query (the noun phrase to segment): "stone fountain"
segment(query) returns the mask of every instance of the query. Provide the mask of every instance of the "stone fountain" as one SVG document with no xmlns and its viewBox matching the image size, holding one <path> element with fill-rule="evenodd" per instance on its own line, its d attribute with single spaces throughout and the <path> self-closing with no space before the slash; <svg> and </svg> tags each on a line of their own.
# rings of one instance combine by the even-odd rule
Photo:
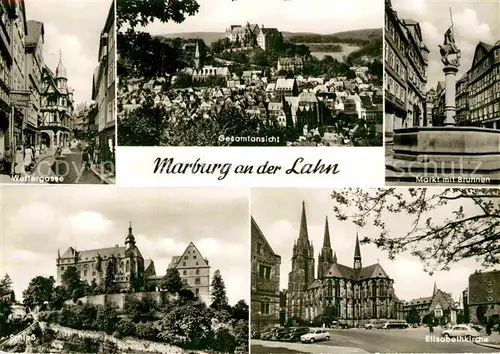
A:
<svg viewBox="0 0 500 354">
<path fill-rule="evenodd" d="M 444 126 L 432 127 L 414 127 L 395 130 L 394 137 L 393 155 L 386 158 L 386 182 L 408 182 L 431 183 L 468 184 L 483 184 L 500 183 L 500 130 L 476 127 L 456 126 L 456 104 L 455 100 L 456 88 L 456 77 L 460 64 L 460 52 L 455 43 L 452 25 L 445 34 L 444 44 L 439 46 L 445 79 L 445 115 Z"/>
</svg>

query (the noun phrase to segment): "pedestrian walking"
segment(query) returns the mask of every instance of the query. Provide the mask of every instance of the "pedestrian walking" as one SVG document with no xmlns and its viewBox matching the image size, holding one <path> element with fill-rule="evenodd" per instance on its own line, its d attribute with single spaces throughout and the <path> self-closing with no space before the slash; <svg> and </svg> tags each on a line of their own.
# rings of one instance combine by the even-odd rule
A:
<svg viewBox="0 0 500 354">
<path fill-rule="evenodd" d="M 28 145 L 26 149 L 25 148 L 24 159 L 24 165 L 25 171 L 30 171 L 32 167 L 34 156 L 34 154 L 32 148 Z"/>
<path fill-rule="evenodd" d="M 486 328 L 486 333 L 489 337 L 491 335 L 492 331 L 493 323 L 493 319 L 492 321 L 491 317 L 487 323 Z"/>
<path fill-rule="evenodd" d="M 6 147 L 4 156 L 5 160 L 5 174 L 10 175 L 12 174 L 12 169 L 13 155 L 11 150 L 10 147 Z"/>
<path fill-rule="evenodd" d="M 432 324 L 429 324 L 429 332 L 432 333 L 434 332 L 434 329 Z"/>
<path fill-rule="evenodd" d="M 82 155 L 82 159 L 84 168 L 90 167 L 90 157 L 89 148 L 87 147 L 85 147 Z"/>
<path fill-rule="evenodd" d="M 22 146 L 18 146 L 15 153 L 15 162 L 14 173 L 19 176 L 24 175 L 25 173 L 24 157 L 23 148 Z"/>
<path fill-rule="evenodd" d="M 37 160 L 39 158 L 40 154 L 40 145 L 37 145 L 35 149 L 35 160 Z"/>
</svg>

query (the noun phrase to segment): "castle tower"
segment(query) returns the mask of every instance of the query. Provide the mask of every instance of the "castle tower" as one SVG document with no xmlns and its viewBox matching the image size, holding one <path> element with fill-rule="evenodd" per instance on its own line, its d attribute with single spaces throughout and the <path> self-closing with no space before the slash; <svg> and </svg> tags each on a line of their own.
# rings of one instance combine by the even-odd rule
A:
<svg viewBox="0 0 500 354">
<path fill-rule="evenodd" d="M 357 233 L 356 237 L 356 241 L 354 257 L 354 263 L 353 267 L 355 270 L 359 270 L 362 268 L 362 264 L 360 251 L 359 238 Z"/>
<path fill-rule="evenodd" d="M 134 248 L 135 248 L 135 238 L 132 232 L 132 225 L 130 221 L 129 228 L 129 232 L 125 240 L 126 250 L 130 250 Z"/>
<path fill-rule="evenodd" d="M 330 236 L 327 215 L 325 221 L 324 238 L 323 242 L 323 246 L 319 255 L 318 260 L 318 279 L 322 279 L 328 271 L 330 267 L 333 263 L 333 254 L 330 241 Z"/>
<path fill-rule="evenodd" d="M 62 58 L 62 53 L 61 51 L 59 52 L 60 56 L 59 62 L 55 72 L 55 76 L 56 84 L 59 89 L 66 89 L 67 87 L 67 74 L 65 66 L 63 65 Z"/>
<path fill-rule="evenodd" d="M 194 61 L 196 70 L 200 70 L 201 69 L 200 54 L 199 45 L 199 41 L 197 40 L 196 39 L 195 57 Z"/>
<path fill-rule="evenodd" d="M 299 236 L 293 248 L 292 265 L 292 269 L 289 275 L 287 304 L 288 306 L 288 317 L 294 317 L 304 318 L 305 312 L 303 295 L 306 288 L 314 282 L 314 270 L 315 266 L 314 253 L 314 249 L 312 243 L 308 238 L 307 221 L 305 209 L 305 202 L 303 202 L 299 234 Z"/>
</svg>

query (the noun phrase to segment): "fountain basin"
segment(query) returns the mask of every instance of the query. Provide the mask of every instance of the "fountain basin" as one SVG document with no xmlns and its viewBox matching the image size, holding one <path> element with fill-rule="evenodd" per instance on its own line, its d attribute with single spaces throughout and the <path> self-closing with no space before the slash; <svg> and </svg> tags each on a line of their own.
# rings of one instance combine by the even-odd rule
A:
<svg viewBox="0 0 500 354">
<path fill-rule="evenodd" d="M 500 183 L 500 130 L 474 127 L 415 127 L 396 130 L 394 136 L 393 155 L 386 158 L 386 181 L 411 181 L 422 177 L 459 177 L 478 178 L 477 182 L 471 183 Z M 490 182 L 480 182 L 483 178 Z"/>
</svg>

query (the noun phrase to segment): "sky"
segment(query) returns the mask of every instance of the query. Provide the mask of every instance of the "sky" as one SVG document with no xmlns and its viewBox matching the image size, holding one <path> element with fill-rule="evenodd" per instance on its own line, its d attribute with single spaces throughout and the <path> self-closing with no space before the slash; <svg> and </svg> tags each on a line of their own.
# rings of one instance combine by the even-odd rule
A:
<svg viewBox="0 0 500 354">
<path fill-rule="evenodd" d="M 44 23 L 45 31 L 45 40 L 43 54 L 45 63 L 54 72 L 59 62 L 59 51 L 61 51 L 63 63 L 66 68 L 68 77 L 68 86 L 74 89 L 74 98 L 76 103 L 90 101 L 92 97 L 92 79 L 94 70 L 98 64 L 98 52 L 100 35 L 105 23 L 112 1 L 108 0 L 25 0 L 27 20 L 36 20 Z"/>
<path fill-rule="evenodd" d="M 312 32 L 325 34 L 358 29 L 377 28 L 383 28 L 383 16 L 384 10 L 382 1 L 364 0 L 260 0 L 198 0 L 200 7 L 199 12 L 194 16 L 188 18 L 181 24 L 171 22 L 164 24 L 156 22 L 147 27 L 147 31 L 155 35 L 172 33 L 189 32 L 224 32 L 230 25 L 237 24 L 255 23 L 267 27 L 274 27 L 281 31 L 298 32 Z"/>
<path fill-rule="evenodd" d="M 280 287 L 285 290 L 288 286 L 288 274 L 291 270 L 291 259 L 294 240 L 298 239 L 302 206 L 302 201 L 305 201 L 309 240 L 313 242 L 315 257 L 315 273 L 317 277 L 317 259 L 322 246 L 325 224 L 325 217 L 328 216 L 331 245 L 337 256 L 338 263 L 352 267 L 355 247 L 356 231 L 360 239 L 378 230 L 373 227 L 357 228 L 351 221 L 341 222 L 336 219 L 333 212 L 334 201 L 330 198 L 332 189 L 264 189 L 252 189 L 251 204 L 251 213 L 275 253 L 281 256 L 280 281 Z M 468 285 L 468 277 L 480 266 L 474 261 L 463 261 L 452 266 L 450 271 L 436 272 L 432 276 L 424 272 L 420 260 L 408 254 L 401 254 L 393 261 L 389 260 L 386 252 L 378 249 L 373 245 L 362 244 L 360 249 L 363 267 L 379 262 L 388 275 L 394 280 L 395 292 L 399 299 L 407 301 L 415 298 L 432 296 L 433 287 L 435 280 L 439 289 L 451 293 L 456 302 Z M 407 233 L 411 220 L 400 215 L 396 217 L 392 215 L 385 220 L 394 233 Z M 433 212 L 433 218 L 445 218 L 448 212 L 441 210 Z"/>
<path fill-rule="evenodd" d="M 37 276 L 56 276 L 56 261 L 58 248 L 62 254 L 70 245 L 79 250 L 113 247 L 117 244 L 124 246 L 130 221 L 132 224 L 137 246 L 145 259 L 154 259 L 157 275 L 164 275 L 173 256 L 180 256 L 191 241 L 196 245 L 202 256 L 208 258 L 211 268 L 211 279 L 214 272 L 219 269 L 225 282 L 230 303 L 234 304 L 241 299 L 249 300 L 249 189 L 220 189 L 138 189 L 107 186 L 60 186 L 56 188 L 40 186 L 4 186 L 0 194 L 1 222 L 0 275 L 9 274 L 13 281 L 17 299 L 21 299 L 22 291 L 26 289 L 31 279 Z"/>
<path fill-rule="evenodd" d="M 500 39 L 500 23 L 498 19 L 500 15 L 500 2 L 496 0 L 466 1 L 461 0 L 449 1 L 403 0 L 392 0 L 393 8 L 397 11 L 399 18 L 415 20 L 420 23 L 424 42 L 430 51 L 427 90 L 437 86 L 437 81 L 444 81 L 443 65 L 441 61 L 438 45 L 443 44 L 445 31 L 451 26 L 450 13 L 450 6 L 452 11 L 456 44 L 462 52 L 461 66 L 456 79 L 461 78 L 470 68 L 476 47 L 479 40 L 492 45 Z"/>
</svg>

